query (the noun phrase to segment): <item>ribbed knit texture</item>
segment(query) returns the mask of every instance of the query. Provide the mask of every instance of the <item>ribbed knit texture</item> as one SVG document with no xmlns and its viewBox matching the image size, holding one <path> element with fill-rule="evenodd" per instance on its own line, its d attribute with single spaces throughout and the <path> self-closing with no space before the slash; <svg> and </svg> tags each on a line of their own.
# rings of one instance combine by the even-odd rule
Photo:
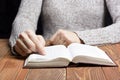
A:
<svg viewBox="0 0 120 80">
<path fill-rule="evenodd" d="M 35 33 L 37 26 L 37 22 L 40 15 L 42 16 L 44 33 L 44 37 L 48 39 L 59 29 L 63 29 L 72 31 L 76 32 L 81 39 L 85 42 L 85 44 L 95 45 L 99 44 L 114 43 L 120 42 L 120 0 L 22 0 L 18 13 L 13 23 L 13 27 L 11 36 L 9 41 L 12 48 L 15 44 L 15 41 L 20 33 L 28 29 L 32 29 Z M 104 1 L 106 1 L 107 7 L 111 15 L 113 20 L 113 24 L 109 26 L 103 26 L 104 16 L 104 9 L 105 11 Z"/>
</svg>

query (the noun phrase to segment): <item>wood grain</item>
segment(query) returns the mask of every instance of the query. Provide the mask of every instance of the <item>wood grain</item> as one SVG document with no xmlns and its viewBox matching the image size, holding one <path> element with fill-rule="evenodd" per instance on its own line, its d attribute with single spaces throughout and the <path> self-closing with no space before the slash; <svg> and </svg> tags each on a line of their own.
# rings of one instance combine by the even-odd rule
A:
<svg viewBox="0 0 120 80">
<path fill-rule="evenodd" d="M 113 67 L 107 66 L 100 66 L 80 64 L 76 66 L 69 66 L 66 68 L 39 68 L 35 69 L 23 68 L 24 61 L 25 59 L 11 55 L 11 53 L 10 49 L 8 45 L 8 39 L 0 39 L 0 80 L 120 80 L 120 43 L 114 44 L 109 44 L 101 46 L 98 47 L 102 49 L 112 58 L 112 59 L 115 63 L 116 61 L 117 66 Z"/>
<path fill-rule="evenodd" d="M 103 70 L 106 77 L 106 80 L 120 80 L 120 72 L 118 71 L 118 67 L 103 67 Z"/>
<path fill-rule="evenodd" d="M 100 68 L 102 67 L 96 67 L 92 66 L 94 67 L 88 67 L 74 68 L 67 68 L 67 80 L 106 80 L 106 78 L 102 69 Z"/>
<path fill-rule="evenodd" d="M 23 65 L 23 61 L 20 60 L 15 58 L 16 57 L 10 56 L 5 56 L 4 59 L 0 60 L 2 61 L 2 65 L 3 65 L 1 68 L 0 75 L 0 79 L 3 80 L 14 80 L 20 71 L 20 69 L 21 69 Z"/>
<path fill-rule="evenodd" d="M 102 47 L 104 48 L 104 49 L 107 53 L 113 60 L 115 62 L 117 62 L 115 63 L 119 66 L 117 67 L 102 67 L 105 75 L 107 79 L 108 80 L 120 80 L 120 76 L 119 65 L 118 61 L 120 60 L 120 45 L 119 44 L 116 44 L 112 45 Z"/>
<path fill-rule="evenodd" d="M 52 68 L 54 69 L 51 68 L 49 69 L 31 69 L 27 77 L 27 80 L 66 80 L 66 72 L 65 68 Z"/>
<path fill-rule="evenodd" d="M 17 77 L 21 70 L 22 69 L 23 71 L 23 66 L 22 68 L 23 64 L 23 60 L 19 59 L 16 57 L 11 55 L 11 53 L 10 49 L 8 45 L 8 40 L 4 39 L 6 40 L 1 39 L 0 42 L 0 80 L 16 80 Z M 21 79 L 22 80 L 25 78 Z"/>
</svg>

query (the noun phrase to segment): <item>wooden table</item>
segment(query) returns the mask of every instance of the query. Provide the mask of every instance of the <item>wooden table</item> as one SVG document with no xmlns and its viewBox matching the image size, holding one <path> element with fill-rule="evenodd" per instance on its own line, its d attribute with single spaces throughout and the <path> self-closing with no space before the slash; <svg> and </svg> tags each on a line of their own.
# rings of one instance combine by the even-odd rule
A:
<svg viewBox="0 0 120 80">
<path fill-rule="evenodd" d="M 120 43 L 116 44 L 111 44 L 100 46 L 100 48 L 107 52 L 110 57 L 115 61 L 118 66 L 116 67 L 112 67 L 98 66 L 84 65 L 77 67 L 58 68 L 50 68 L 32 69 L 24 69 L 23 67 L 24 61 L 25 60 L 19 57 L 16 57 L 11 55 L 10 49 L 8 45 L 8 40 L 6 39 L 0 39 L 0 80 L 120 80 Z"/>
</svg>

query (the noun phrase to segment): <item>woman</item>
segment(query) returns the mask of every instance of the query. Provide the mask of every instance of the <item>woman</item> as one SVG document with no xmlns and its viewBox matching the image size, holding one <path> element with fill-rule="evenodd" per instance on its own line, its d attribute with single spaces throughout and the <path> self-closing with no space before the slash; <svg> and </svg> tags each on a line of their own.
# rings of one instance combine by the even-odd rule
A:
<svg viewBox="0 0 120 80">
<path fill-rule="evenodd" d="M 45 40 L 49 40 L 49 44 L 54 44 L 52 45 L 61 44 L 68 45 L 73 42 L 82 43 L 92 45 L 104 44 L 109 43 L 115 43 L 120 42 L 120 0 L 22 0 L 21 3 L 18 13 L 13 23 L 13 27 L 10 39 L 10 44 L 13 49 L 14 46 L 14 50 L 19 54 L 23 56 L 27 56 L 29 54 L 33 52 L 37 52 L 41 54 L 45 54 L 44 47 L 46 43 Z M 112 17 L 113 23 L 112 25 L 106 26 L 104 28 L 104 24 L 105 7 L 105 3 Z M 39 16 L 41 16 L 43 28 L 43 32 L 44 32 L 43 36 L 41 35 L 36 35 L 35 33 L 37 29 L 37 24 Z"/>
</svg>

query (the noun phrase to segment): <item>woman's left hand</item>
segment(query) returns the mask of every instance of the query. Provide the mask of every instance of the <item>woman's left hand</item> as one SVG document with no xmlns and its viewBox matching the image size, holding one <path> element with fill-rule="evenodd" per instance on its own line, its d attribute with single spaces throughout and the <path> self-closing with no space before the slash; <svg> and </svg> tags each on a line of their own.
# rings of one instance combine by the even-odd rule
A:
<svg viewBox="0 0 120 80">
<path fill-rule="evenodd" d="M 61 30 L 59 30 L 50 38 L 49 43 L 50 44 L 55 45 L 59 45 L 59 44 L 67 46 L 72 43 L 74 42 L 78 43 L 82 43 L 80 39 L 79 38 L 76 33 L 70 31 L 59 29 Z"/>
</svg>

